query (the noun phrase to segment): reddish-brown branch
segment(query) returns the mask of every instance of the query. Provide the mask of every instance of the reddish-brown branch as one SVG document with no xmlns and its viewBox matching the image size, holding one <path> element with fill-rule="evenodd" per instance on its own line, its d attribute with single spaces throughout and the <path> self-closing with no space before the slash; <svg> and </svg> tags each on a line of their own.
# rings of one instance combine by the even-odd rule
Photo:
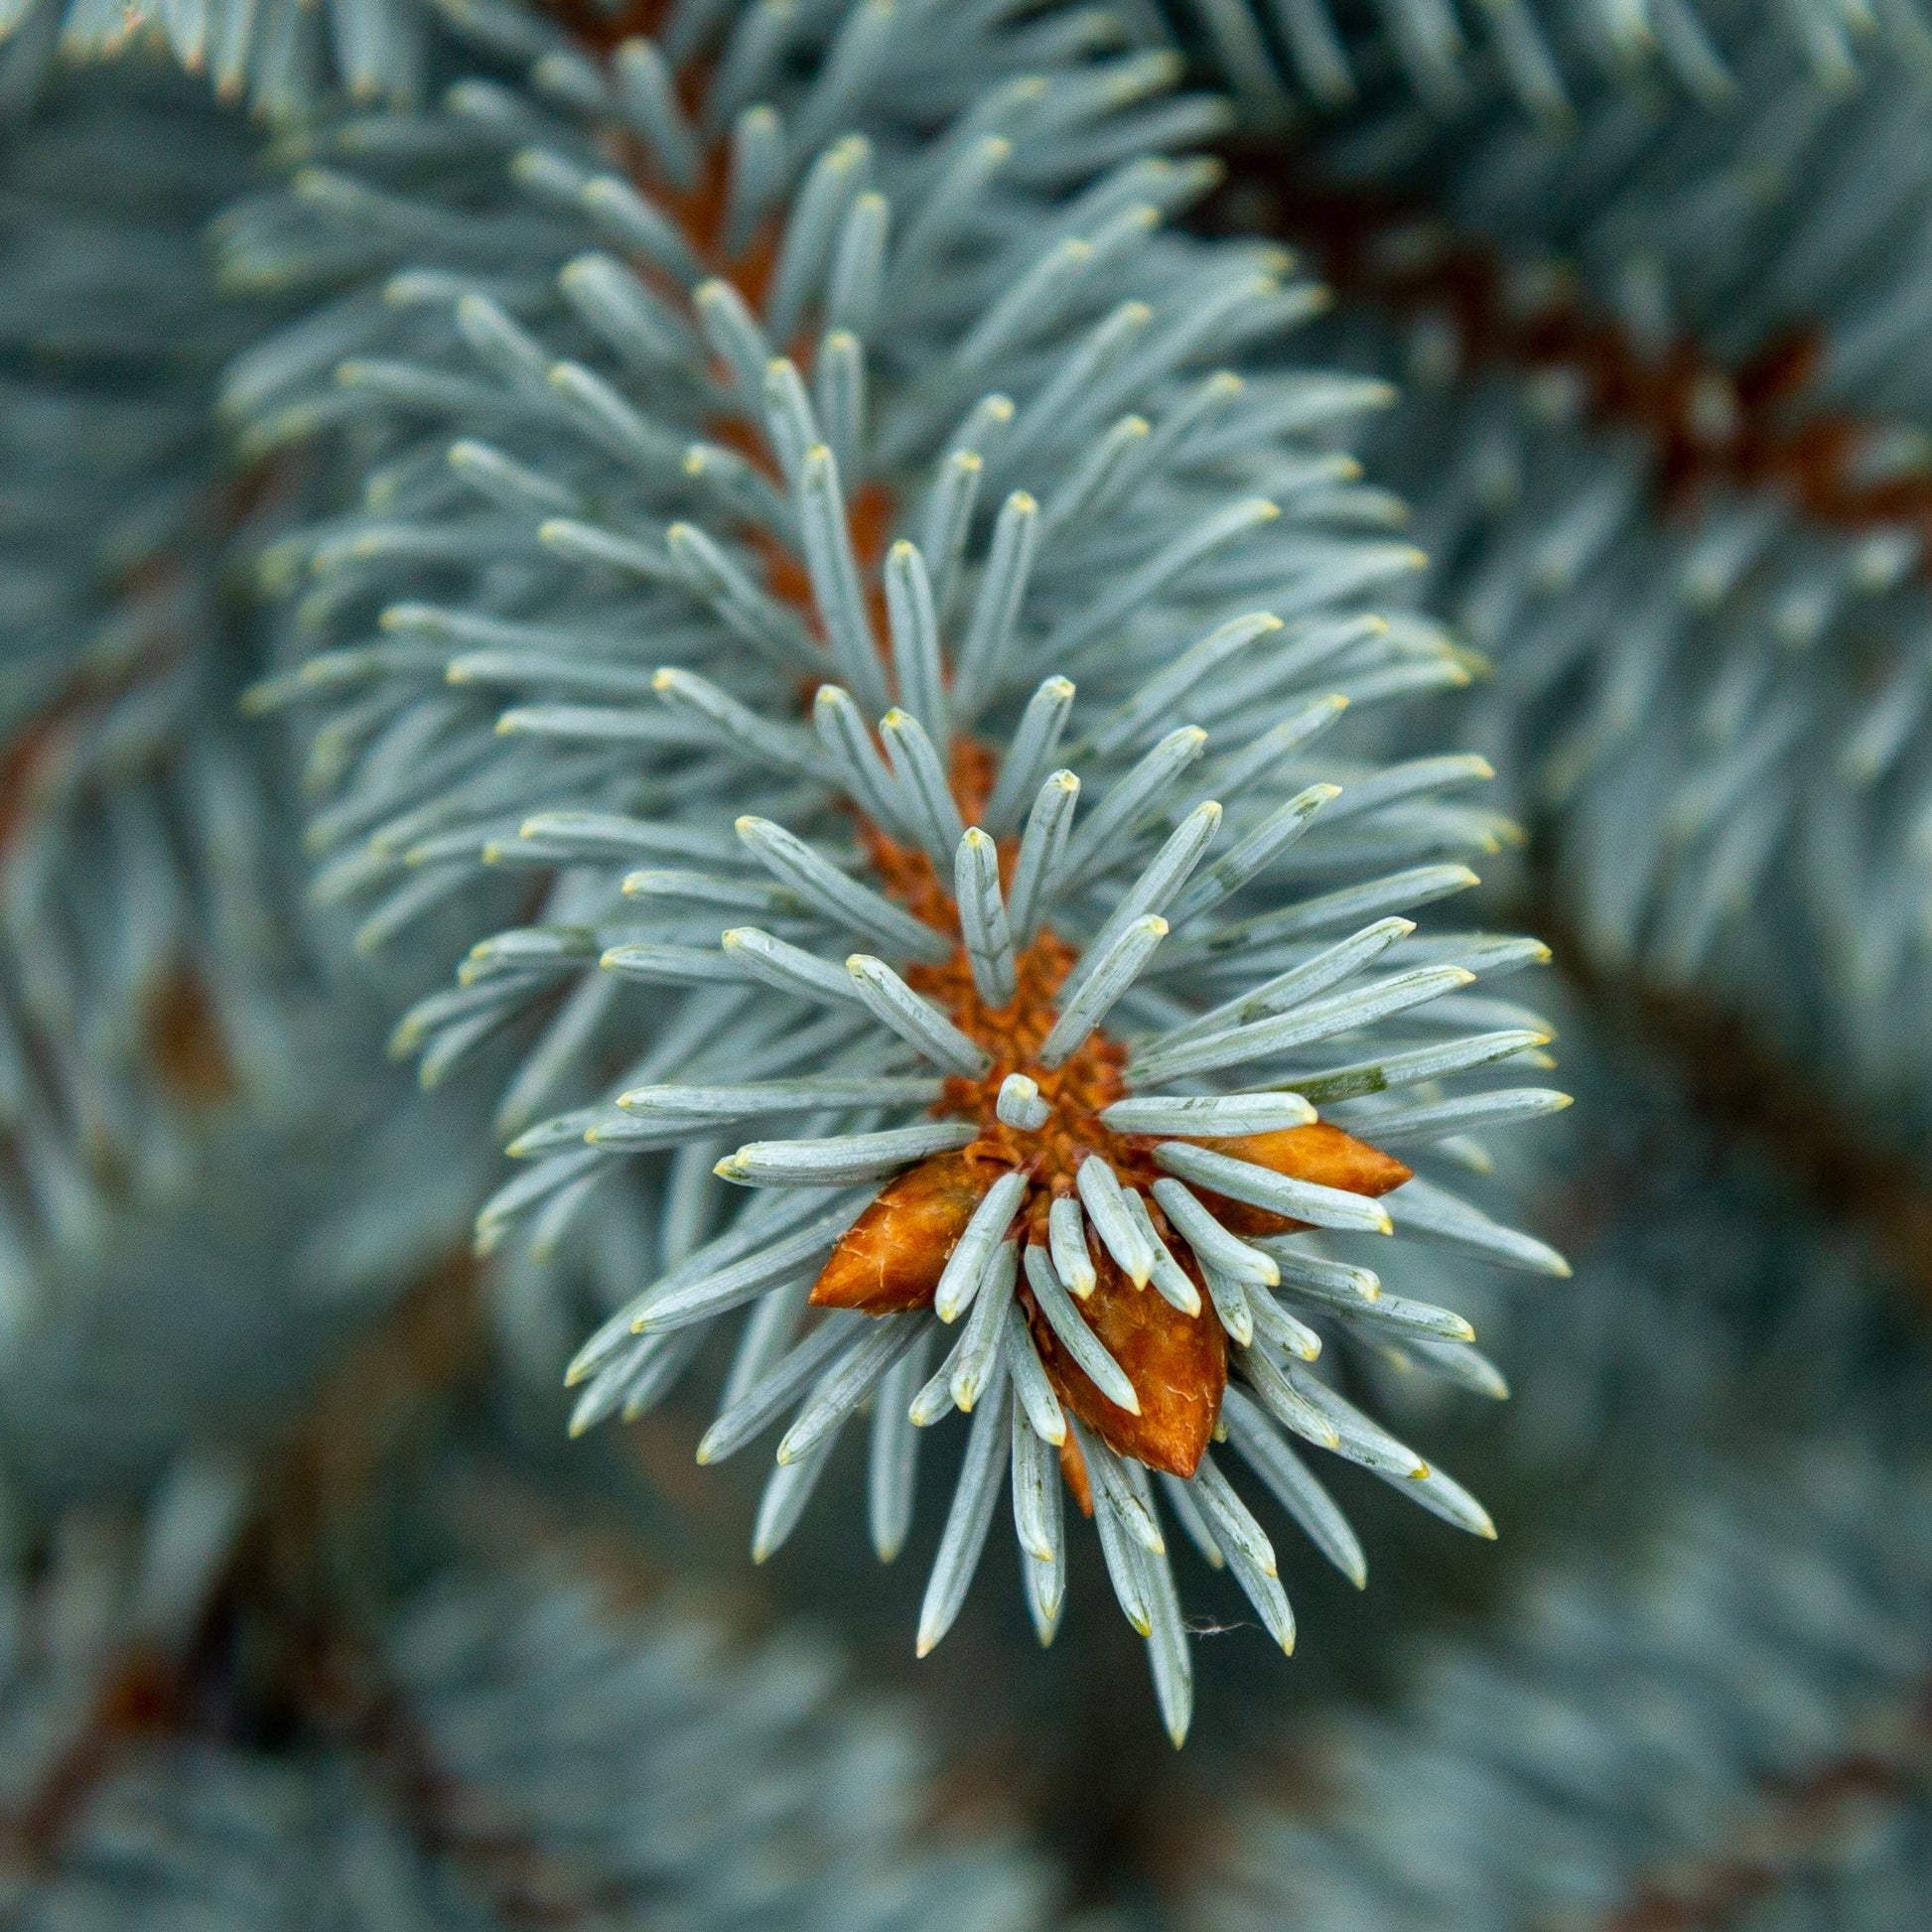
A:
<svg viewBox="0 0 1932 1932">
<path fill-rule="evenodd" d="M 135 1742 L 165 1732 L 176 1722 L 181 1706 L 181 1680 L 176 1661 L 145 1649 L 134 1649 L 105 1676 L 84 1722 L 12 1816 L 0 1818 L 0 1871 L 42 1869 L 56 1855 L 93 1790 Z"/>
<path fill-rule="evenodd" d="M 356 1546 L 398 1464 L 419 1462 L 426 1435 L 485 1367 L 488 1345 L 474 1266 L 460 1254 L 429 1273 L 325 1383 L 273 1474 L 246 1561 L 254 1589 L 266 1602 L 280 1652 L 272 1661 L 270 1694 L 288 1702 L 283 1718 L 295 1730 L 339 1740 L 358 1754 L 420 1851 L 458 1863 L 507 1924 L 534 1927 L 610 1924 L 620 1896 L 549 1850 L 514 1817 L 446 1773 L 406 1702 L 387 1678 L 371 1623 L 380 1606 L 361 1600 L 369 1566 Z"/>
<path fill-rule="evenodd" d="M 545 0 L 546 8 L 570 34 L 591 51 L 608 55 L 628 38 L 655 36 L 668 9 L 666 0 L 618 0 L 611 6 L 598 5 L 596 0 Z"/>
<path fill-rule="evenodd" d="M 1749 1908 L 1805 1874 L 1840 1836 L 1858 1831 L 1876 1807 L 1899 1808 L 1920 1796 L 1932 1757 L 1932 1683 L 1921 1683 L 1914 1697 L 1903 1734 L 1888 1748 L 1850 1749 L 1768 1789 L 1768 1811 L 1751 1823 L 1751 1848 L 1714 1854 L 1664 1878 L 1641 1881 L 1630 1901 L 1602 1920 L 1598 1932 L 1711 1932 L 1737 1923 Z"/>
<path fill-rule="evenodd" d="M 1453 325 L 1462 353 L 1478 365 L 1571 370 L 1584 380 L 1595 420 L 1641 428 L 1657 448 L 1659 490 L 1674 504 L 1717 484 L 1776 490 L 1820 525 L 1843 531 L 1909 528 L 1924 538 L 1932 561 L 1932 477 L 1915 473 L 1871 482 L 1860 476 L 1861 462 L 1885 429 L 1847 412 L 1806 406 L 1805 397 L 1827 345 L 1817 326 L 1798 326 L 1770 341 L 1742 367 L 1727 367 L 1692 337 L 1679 337 L 1662 353 L 1646 350 L 1616 320 L 1595 311 L 1573 277 L 1518 275 L 1501 249 L 1484 237 L 1452 230 L 1425 204 L 1373 192 L 1328 187 L 1311 181 L 1272 154 L 1236 154 L 1220 205 L 1221 218 L 1259 226 L 1308 252 L 1316 270 L 1341 293 L 1400 314 L 1442 315 Z"/>
<path fill-rule="evenodd" d="M 1580 940 L 1565 935 L 1560 919 L 1544 902 L 1535 928 L 1549 933 L 1564 971 L 1610 1026 L 1646 1037 L 1668 1054 L 1698 1112 L 1776 1162 L 1816 1210 L 1866 1233 L 1887 1276 L 1932 1307 L 1932 1192 L 1915 1152 L 1877 1143 L 1871 1123 L 1763 1044 L 1739 1019 L 1719 1013 L 1692 995 L 1593 974 Z"/>
<path fill-rule="evenodd" d="M 616 1923 L 627 1899 L 624 1887 L 579 1866 L 546 1847 L 510 1809 L 447 1774 L 405 1701 L 375 1678 L 374 1668 L 365 1657 L 356 1666 L 358 1705 L 348 1737 L 375 1770 L 377 1778 L 421 1852 L 456 1863 L 504 1923 L 521 1927 L 605 1926 Z"/>
<path fill-rule="evenodd" d="M 191 654 L 197 641 L 184 626 L 177 603 L 191 575 L 177 555 L 166 553 L 140 562 L 111 587 L 125 611 L 142 611 L 145 630 L 136 649 L 111 668 L 82 664 L 0 747 L 0 861 L 82 733 L 92 727 L 117 701 L 175 668 Z M 141 1018 L 150 1064 L 166 1090 L 185 1107 L 212 1107 L 234 1097 L 240 1086 L 208 988 L 189 962 L 177 959 L 149 986 Z M 284 459 L 250 466 L 210 485 L 203 494 L 190 540 L 219 549 L 253 518 L 294 495 L 301 466 Z"/>
</svg>

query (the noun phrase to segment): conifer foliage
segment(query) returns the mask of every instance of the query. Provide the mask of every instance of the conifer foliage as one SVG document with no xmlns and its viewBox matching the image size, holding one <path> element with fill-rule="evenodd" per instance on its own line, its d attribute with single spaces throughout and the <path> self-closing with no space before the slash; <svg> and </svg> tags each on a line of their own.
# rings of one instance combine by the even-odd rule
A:
<svg viewBox="0 0 1932 1932">
<path fill-rule="evenodd" d="M 0 1897 L 24 1925 L 1037 1927 L 1111 1924 L 1671 1925 L 1748 1911 L 1902 1926 L 1925 1895 L 1922 1381 L 1911 1296 L 1930 1119 L 1924 317 L 1932 32 L 1917 3 L 1545 0 L 328 0 L 0 1 Z M 1118 1684 L 1107 1593 L 1144 1644 L 1159 1725 Z"/>
</svg>

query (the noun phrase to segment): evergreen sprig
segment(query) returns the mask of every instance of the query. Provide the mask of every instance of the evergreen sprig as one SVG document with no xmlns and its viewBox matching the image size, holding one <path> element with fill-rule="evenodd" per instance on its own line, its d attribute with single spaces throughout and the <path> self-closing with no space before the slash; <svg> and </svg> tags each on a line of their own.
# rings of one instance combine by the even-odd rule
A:
<svg viewBox="0 0 1932 1932">
<path fill-rule="evenodd" d="M 922 17 L 917 88 L 904 87 L 916 10 L 847 13 L 815 66 L 788 69 L 756 11 L 724 43 L 694 116 L 670 89 L 678 43 L 624 42 L 607 69 L 531 38 L 533 95 L 467 81 L 412 134 L 351 123 L 284 196 L 230 220 L 228 272 L 255 288 L 363 282 L 239 366 L 228 392 L 264 444 L 335 425 L 377 470 L 371 508 L 284 543 L 276 568 L 311 572 L 296 634 L 327 639 L 255 699 L 318 702 L 336 795 L 315 824 L 327 893 L 383 890 L 363 942 L 390 940 L 435 899 L 468 897 L 490 869 L 538 872 L 540 917 L 475 945 L 456 989 L 419 1004 L 398 1033 L 434 1079 L 534 1009 L 548 1019 L 497 1116 L 531 1166 L 483 1210 L 484 1245 L 533 1214 L 541 1246 L 597 1205 L 612 1156 L 664 1151 L 658 1286 L 624 1304 L 577 1356 L 578 1427 L 660 1399 L 718 1314 L 757 1302 L 705 1457 L 742 1445 L 801 1397 L 754 1537 L 763 1557 L 789 1534 L 845 1419 L 874 1403 L 873 1535 L 887 1557 L 904 1540 L 917 1424 L 977 1410 L 919 1639 L 928 1650 L 958 1613 L 1009 1458 L 1035 1621 L 1050 1638 L 1063 1596 L 1060 1466 L 1098 1522 L 1118 1596 L 1145 1635 L 1175 1741 L 1190 1710 L 1185 1638 L 1145 1468 L 1190 1484 L 1173 1504 L 1213 1559 L 1231 1562 L 1284 1648 L 1294 1634 L 1271 1544 L 1206 1453 L 1222 1426 L 1351 1575 L 1360 1551 L 1274 1424 L 1395 1478 L 1450 1521 L 1488 1535 L 1481 1507 L 1307 1370 L 1321 1335 L 1272 1295 L 1486 1386 L 1458 1316 L 1380 1298 L 1372 1273 L 1252 1246 L 1308 1226 L 1411 1230 L 1535 1270 L 1563 1266 L 1339 1125 L 1408 1148 L 1548 1109 L 1561 1095 L 1434 1084 L 1537 1048 L 1543 1035 L 1449 997 L 1542 951 L 1485 935 L 1415 940 L 1404 912 L 1475 882 L 1455 855 L 1499 842 L 1505 828 L 1436 794 L 1486 774 L 1481 760 L 1444 757 L 1386 768 L 1307 752 L 1345 707 L 1462 682 L 1464 667 L 1430 625 L 1376 619 L 1362 601 L 1412 554 L 1371 535 L 1392 508 L 1300 435 L 1364 392 L 1294 372 L 1254 384 L 1216 360 L 1311 306 L 1265 255 L 1156 232 L 1214 173 L 1146 148 L 1214 123 L 1212 103 L 1146 104 L 1173 75 L 1162 57 L 1094 61 L 1057 23 Z M 784 1190 L 714 1238 L 716 1178 Z M 972 1307 L 952 1356 L 923 1389 L 929 1332 Z M 828 1316 L 793 1346 L 810 1274 Z M 602 234 L 644 253 L 647 270 L 581 247 Z M 1252 1394 L 1221 1401 L 1230 1338 Z M 603 162 L 613 140 L 635 144 L 629 179 Z M 794 1137 L 729 1145 L 766 1119 Z M 536 1118 L 573 1086 L 591 1106 Z"/>
</svg>

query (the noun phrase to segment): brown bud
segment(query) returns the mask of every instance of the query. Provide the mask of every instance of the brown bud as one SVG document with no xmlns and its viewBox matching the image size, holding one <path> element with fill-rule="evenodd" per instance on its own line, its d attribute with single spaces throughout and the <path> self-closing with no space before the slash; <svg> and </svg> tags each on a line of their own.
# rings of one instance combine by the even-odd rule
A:
<svg viewBox="0 0 1932 1932">
<path fill-rule="evenodd" d="M 1151 1289 L 1140 1290 L 1105 1253 L 1097 1257 L 1098 1285 L 1079 1312 L 1127 1375 L 1141 1403 L 1141 1414 L 1132 1416 L 1105 1397 L 1067 1353 L 1024 1286 L 1021 1294 L 1033 1336 L 1053 1387 L 1066 1407 L 1117 1450 L 1154 1468 L 1191 1477 L 1209 1442 L 1218 1416 L 1227 1375 L 1226 1340 L 1211 1311 L 1188 1317 Z M 1192 1273 L 1191 1257 L 1181 1250 L 1175 1256 Z"/>
<path fill-rule="evenodd" d="M 971 1158 L 970 1151 L 933 1156 L 891 1182 L 840 1240 L 811 1291 L 813 1306 L 855 1309 L 877 1316 L 930 1306 L 943 1268 L 981 1200 L 1004 1170 L 998 1165 Z"/>
<path fill-rule="evenodd" d="M 1413 1172 L 1398 1160 L 1324 1122 L 1260 1134 L 1201 1142 L 1213 1151 L 1293 1178 L 1377 1198 L 1410 1178 Z M 1209 1210 L 1232 1232 L 1246 1237 L 1289 1233 L 1307 1225 L 1282 1214 L 1197 1188 Z"/>
<path fill-rule="evenodd" d="M 149 1054 L 162 1083 L 175 1098 L 187 1106 L 212 1107 L 235 1097 L 240 1085 L 208 991 L 201 976 L 183 964 L 168 971 L 148 991 L 142 1018 Z"/>
<path fill-rule="evenodd" d="M 1090 1519 L 1093 1514 L 1090 1480 L 1084 1455 L 1074 1435 L 1068 1432 L 1058 1449 L 1062 1476 L 1082 1514 Z"/>
</svg>

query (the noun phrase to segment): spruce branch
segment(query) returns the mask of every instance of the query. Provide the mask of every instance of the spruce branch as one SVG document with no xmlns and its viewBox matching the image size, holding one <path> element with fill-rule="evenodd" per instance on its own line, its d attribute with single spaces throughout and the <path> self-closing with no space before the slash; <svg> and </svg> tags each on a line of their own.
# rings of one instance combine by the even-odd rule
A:
<svg viewBox="0 0 1932 1932">
<path fill-rule="evenodd" d="M 237 283 L 376 291 L 248 353 L 229 375 L 229 407 L 258 445 L 348 435 L 383 458 L 362 502 L 279 545 L 270 575 L 306 579 L 283 667 L 254 701 L 315 716 L 322 895 L 373 902 L 361 940 L 377 952 L 416 943 L 435 914 L 487 918 L 523 874 L 526 922 L 476 942 L 454 988 L 413 1008 L 394 1040 L 437 1083 L 507 1037 L 518 1055 L 498 1117 L 526 1170 L 484 1206 L 479 1244 L 547 1258 L 605 1225 L 657 1255 L 571 1363 L 578 1431 L 662 1401 L 718 1317 L 753 1309 L 706 1461 L 789 1416 L 752 1541 L 761 1561 L 792 1533 L 844 1424 L 873 1408 L 875 1541 L 897 1549 L 921 1425 L 968 1412 L 968 1449 L 920 1622 L 923 1655 L 957 1617 L 1009 1471 L 1036 1627 L 1051 1637 L 1063 1593 L 1062 1487 L 1094 1512 L 1122 1611 L 1145 1634 L 1168 1728 L 1178 1743 L 1191 1711 L 1188 1650 L 1148 1469 L 1205 1484 L 1216 1543 L 1285 1649 L 1294 1635 L 1271 1545 L 1211 1461 L 1232 1335 L 1252 1391 L 1232 1408 L 1233 1449 L 1320 1513 L 1279 1427 L 1360 1462 L 1464 1531 L 1492 1533 L 1481 1506 L 1306 1367 L 1323 1345 L 1300 1299 L 1320 1264 L 1267 1248 L 1309 1228 L 1409 1234 L 1536 1273 L 1564 1263 L 1372 1145 L 1377 1123 L 1418 1148 L 1564 1101 L 1430 1085 L 1536 1051 L 1537 1028 L 1465 1025 L 1453 998 L 1540 951 L 1474 934 L 1404 952 L 1410 911 L 1476 883 L 1460 858 L 1511 836 L 1494 814 L 1442 795 L 1488 775 L 1481 759 L 1363 759 L 1309 750 L 1339 718 L 1465 681 L 1466 665 L 1428 623 L 1381 620 L 1369 601 L 1419 560 L 1382 534 L 1393 507 L 1304 439 L 1360 398 L 1321 377 L 1225 366 L 1319 306 L 1266 248 L 1203 245 L 1165 229 L 1214 179 L 1183 145 L 1223 121 L 1218 103 L 1163 95 L 1173 62 L 1062 46 L 1037 75 L 1029 28 L 858 7 L 780 58 L 766 14 L 747 14 L 688 85 L 714 135 L 718 196 L 691 199 L 686 142 L 654 82 L 689 54 L 636 38 L 599 67 L 539 62 L 524 81 L 560 120 L 537 143 L 501 88 L 457 88 L 419 140 L 463 159 L 446 182 L 350 123 L 320 133 L 288 189 L 233 211 L 222 240 Z M 1428 1336 L 1461 1366 L 1468 1324 L 1424 1303 L 1336 1308 L 1315 1322 Z M 1198 1143 L 1107 1122 L 1130 1092 L 1151 1103 L 1222 1096 Z M 1240 1107 L 1287 1087 L 1299 1124 L 1235 1133 Z M 941 1275 L 955 1251 L 953 1351 L 933 1370 Z M 1001 1116 L 1014 1072 L 1048 1109 Z M 730 1220 L 717 1181 L 769 1192 Z M 1043 1243 L 1056 1200 L 1064 1281 Z"/>
</svg>

